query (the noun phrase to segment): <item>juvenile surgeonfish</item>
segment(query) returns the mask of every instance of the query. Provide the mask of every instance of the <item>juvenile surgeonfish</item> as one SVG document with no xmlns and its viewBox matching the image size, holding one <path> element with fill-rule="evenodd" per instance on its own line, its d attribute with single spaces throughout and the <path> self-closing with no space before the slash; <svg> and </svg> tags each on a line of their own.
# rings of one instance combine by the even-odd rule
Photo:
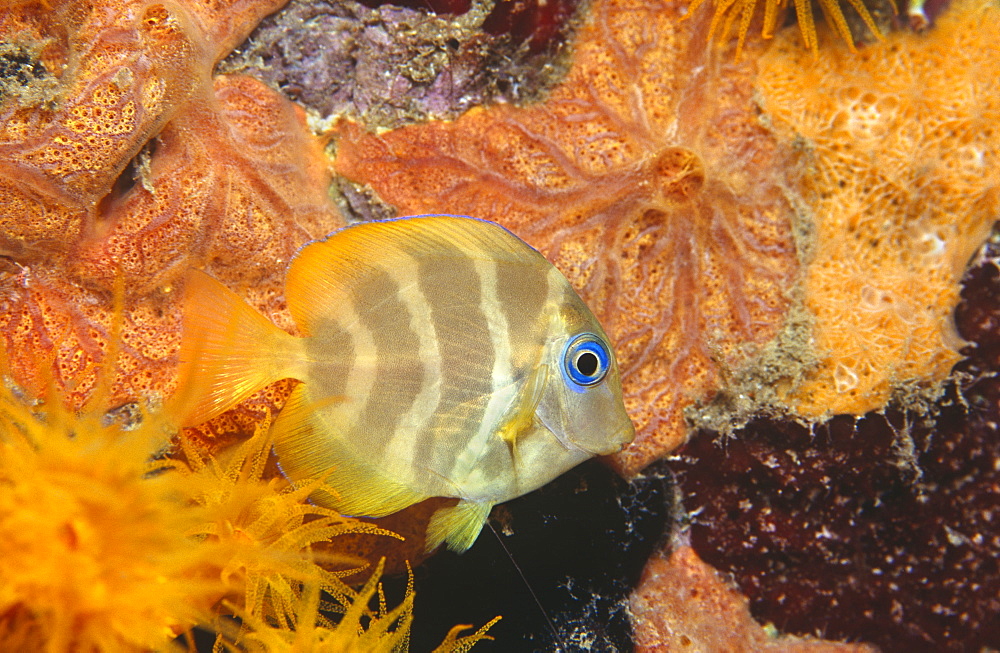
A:
<svg viewBox="0 0 1000 653">
<path fill-rule="evenodd" d="M 459 498 L 458 504 L 434 513 L 426 535 L 428 551 L 443 542 L 460 552 L 474 543 L 493 505 L 532 491 L 591 456 L 615 453 L 634 438 L 634 428 L 623 407 L 618 367 L 610 342 L 598 322 L 561 273 L 526 243 L 495 223 L 458 216 L 425 216 L 353 225 L 304 247 L 289 266 L 284 294 L 292 317 L 306 337 L 290 336 L 205 272 L 192 271 L 187 280 L 181 358 L 187 377 L 200 389 L 184 421 L 191 426 L 221 413 L 264 386 L 286 377 L 301 380 L 273 424 L 275 453 L 283 471 L 293 482 L 322 477 L 333 491 L 318 490 L 311 499 L 350 515 L 385 516 L 434 495 Z"/>
</svg>

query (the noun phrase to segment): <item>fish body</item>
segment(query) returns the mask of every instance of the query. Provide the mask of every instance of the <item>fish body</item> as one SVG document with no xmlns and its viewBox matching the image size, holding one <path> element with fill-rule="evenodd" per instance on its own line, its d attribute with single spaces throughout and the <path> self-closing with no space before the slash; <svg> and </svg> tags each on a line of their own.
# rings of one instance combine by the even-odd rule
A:
<svg viewBox="0 0 1000 653">
<path fill-rule="evenodd" d="M 428 528 L 428 550 L 445 541 L 452 550 L 464 551 L 475 541 L 493 505 L 534 490 L 589 457 L 613 453 L 634 438 L 634 428 L 623 407 L 618 367 L 609 341 L 598 322 L 561 273 L 538 252 L 497 224 L 459 216 L 423 216 L 353 225 L 304 247 L 289 266 L 285 290 L 289 310 L 305 337 L 289 336 L 206 273 L 194 271 L 188 277 L 181 356 L 187 377 L 200 388 L 185 421 L 193 425 L 221 413 L 265 385 L 286 377 L 301 380 L 273 424 L 275 451 L 284 473 L 293 481 L 324 477 L 332 491 L 318 490 L 312 500 L 350 515 L 384 516 L 432 496 L 458 497 L 458 505 L 437 511 Z"/>
</svg>

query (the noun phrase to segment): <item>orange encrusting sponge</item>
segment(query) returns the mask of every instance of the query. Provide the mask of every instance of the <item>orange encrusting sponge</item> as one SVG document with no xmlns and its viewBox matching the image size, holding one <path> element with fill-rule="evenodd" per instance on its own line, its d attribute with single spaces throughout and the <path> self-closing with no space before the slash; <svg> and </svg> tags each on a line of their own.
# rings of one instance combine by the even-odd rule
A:
<svg viewBox="0 0 1000 653">
<path fill-rule="evenodd" d="M 988 1 L 956 2 L 925 35 L 897 33 L 854 54 L 842 43 L 823 43 L 824 56 L 816 61 L 786 33 L 762 59 L 757 86 L 762 107 L 777 135 L 811 152 L 813 168 L 799 188 L 815 226 L 815 240 L 804 281 L 806 307 L 815 317 L 813 343 L 821 363 L 787 399 L 794 412 L 807 417 L 844 413 L 860 414 L 883 406 L 895 392 L 915 387 L 933 387 L 947 377 L 962 345 L 951 316 L 959 298 L 959 281 L 968 262 L 1000 214 L 1000 74 L 1000 7 Z"/>
</svg>

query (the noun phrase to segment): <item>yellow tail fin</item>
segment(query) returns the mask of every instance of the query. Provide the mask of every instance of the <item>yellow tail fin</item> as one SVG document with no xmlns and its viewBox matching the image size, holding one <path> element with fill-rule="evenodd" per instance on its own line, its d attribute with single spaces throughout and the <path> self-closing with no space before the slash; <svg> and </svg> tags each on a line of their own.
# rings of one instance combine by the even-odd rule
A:
<svg viewBox="0 0 1000 653">
<path fill-rule="evenodd" d="M 187 274 L 183 311 L 183 326 L 175 413 L 181 417 L 181 426 L 192 426 L 217 416 L 265 386 L 283 378 L 296 378 L 302 350 L 300 339 L 285 333 L 228 288 L 204 272 L 192 270 Z"/>
</svg>

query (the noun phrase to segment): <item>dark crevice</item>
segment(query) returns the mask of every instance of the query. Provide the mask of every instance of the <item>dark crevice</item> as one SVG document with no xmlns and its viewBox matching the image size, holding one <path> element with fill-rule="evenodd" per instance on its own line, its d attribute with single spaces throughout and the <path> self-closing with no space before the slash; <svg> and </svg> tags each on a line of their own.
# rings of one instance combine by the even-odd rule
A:
<svg viewBox="0 0 1000 653">
<path fill-rule="evenodd" d="M 125 202 L 137 185 L 141 185 L 143 178 L 149 174 L 149 166 L 158 146 L 157 138 L 153 138 L 147 142 L 127 164 L 111 186 L 109 193 L 98 202 L 97 217 L 105 219 L 115 214 L 120 206 Z"/>
</svg>

